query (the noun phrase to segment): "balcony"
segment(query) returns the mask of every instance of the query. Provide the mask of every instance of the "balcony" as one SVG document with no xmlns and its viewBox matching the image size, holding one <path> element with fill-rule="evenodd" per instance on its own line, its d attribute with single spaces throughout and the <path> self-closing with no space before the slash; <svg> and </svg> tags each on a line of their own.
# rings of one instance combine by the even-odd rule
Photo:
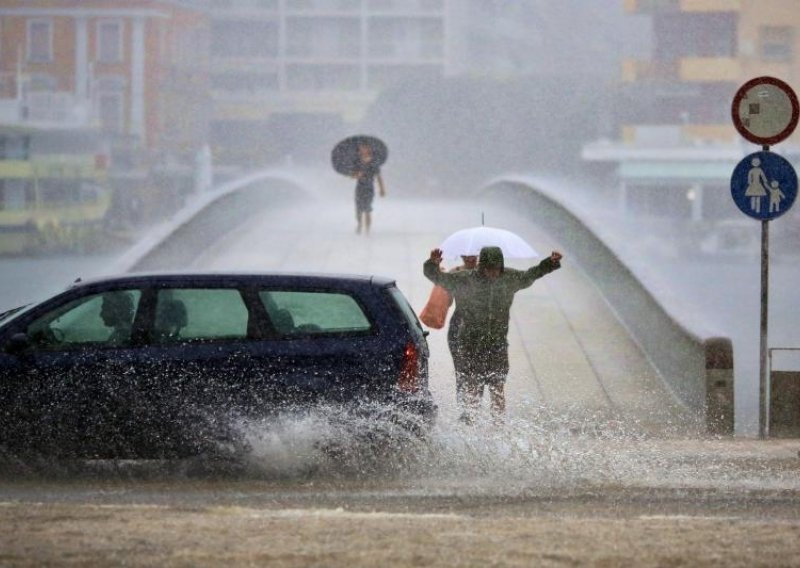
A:
<svg viewBox="0 0 800 568">
<path fill-rule="evenodd" d="M 741 80 L 742 74 L 741 63 L 738 59 L 719 57 L 706 58 L 700 57 L 693 57 L 672 61 L 648 61 L 629 59 L 623 60 L 622 73 L 622 79 L 624 83 L 645 82 L 736 82 Z"/>
<path fill-rule="evenodd" d="M 416 42 L 412 41 L 398 42 L 387 41 L 376 37 L 371 40 L 367 50 L 367 59 L 371 62 L 381 62 L 388 63 L 443 62 L 444 52 L 444 43 L 440 41 L 426 41 Z"/>
<path fill-rule="evenodd" d="M 622 129 L 622 142 L 627 145 L 638 148 L 657 148 L 684 147 L 705 148 L 733 144 L 738 140 L 737 134 L 732 124 L 684 124 L 682 125 L 625 125 Z"/>
<path fill-rule="evenodd" d="M 742 0 L 624 0 L 624 10 L 629 13 L 650 14 L 661 12 L 740 12 L 742 8 Z"/>
<path fill-rule="evenodd" d="M 697 57 L 680 59 L 678 67 L 678 80 L 690 82 L 737 82 L 742 78 L 741 65 L 739 59 L 729 58 L 706 58 Z"/>
<path fill-rule="evenodd" d="M 684 12 L 740 12 L 742 8 L 742 0 L 680 0 L 680 10 Z"/>
<path fill-rule="evenodd" d="M 317 15 L 321 14 L 332 15 L 345 15 L 347 14 L 356 15 L 360 14 L 361 8 L 361 0 L 286 0 L 285 8 L 287 13 L 294 15 L 300 15 L 310 13 Z"/>
<path fill-rule="evenodd" d="M 231 97 L 215 101 L 214 115 L 217 120 L 246 121 L 260 121 L 267 120 L 272 116 L 281 114 L 304 113 L 341 114 L 347 120 L 360 120 L 375 98 L 377 93 L 364 90 L 353 91 L 315 90 L 293 90 L 284 92 L 262 93 L 258 98 L 252 97 L 247 98 Z"/>
<path fill-rule="evenodd" d="M 28 93 L 21 98 L 15 97 L 11 98 L 7 97 L 0 98 L 0 124 L 8 126 L 24 126 L 48 128 L 76 128 L 87 127 L 91 125 L 91 108 L 89 101 L 77 99 L 71 92 L 49 92 L 44 91 Z"/>
<path fill-rule="evenodd" d="M 680 2 L 680 0 L 625 0 L 623 5 L 626 12 L 631 13 L 651 14 L 655 12 L 673 12 L 678 11 Z"/>
<path fill-rule="evenodd" d="M 674 61 L 658 61 L 646 60 L 624 59 L 622 67 L 622 80 L 626 83 L 630 83 L 644 81 L 671 81 L 676 79 L 678 75 L 678 63 Z"/>
<path fill-rule="evenodd" d="M 216 0 L 210 4 L 211 11 L 216 15 L 220 15 L 228 14 L 232 11 L 239 12 L 278 12 L 278 0 Z"/>
<path fill-rule="evenodd" d="M 394 14 L 442 14 L 444 10 L 444 0 L 369 0 L 367 5 L 370 12 L 382 12 Z"/>
</svg>

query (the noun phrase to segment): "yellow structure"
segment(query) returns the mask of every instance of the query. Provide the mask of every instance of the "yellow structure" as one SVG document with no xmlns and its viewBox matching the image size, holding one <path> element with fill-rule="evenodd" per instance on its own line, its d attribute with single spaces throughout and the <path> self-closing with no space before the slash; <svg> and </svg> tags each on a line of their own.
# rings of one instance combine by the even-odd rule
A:
<svg viewBox="0 0 800 568">
<path fill-rule="evenodd" d="M 43 131 L 7 127 L 0 129 L 0 147 L 3 151 L 0 157 L 0 254 L 13 254 L 52 249 L 80 249 L 101 230 L 111 204 L 111 197 L 107 177 L 107 156 L 98 145 L 98 133 L 94 131 Z"/>
</svg>

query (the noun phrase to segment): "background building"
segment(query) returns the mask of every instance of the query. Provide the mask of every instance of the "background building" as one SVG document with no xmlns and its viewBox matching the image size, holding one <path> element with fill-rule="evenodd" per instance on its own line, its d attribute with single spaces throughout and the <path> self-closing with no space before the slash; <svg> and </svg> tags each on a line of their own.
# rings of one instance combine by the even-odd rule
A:
<svg viewBox="0 0 800 568">
<path fill-rule="evenodd" d="M 212 142 L 217 159 L 237 163 L 262 163 L 290 157 L 302 158 L 317 153 L 340 133 L 346 132 L 345 124 L 359 121 L 381 90 L 395 83 L 442 76 L 446 72 L 448 20 L 445 0 L 220 0 L 210 4 L 211 26 L 211 49 L 210 81 L 213 101 Z"/>
<path fill-rule="evenodd" d="M 196 154 L 207 142 L 208 121 L 207 68 L 207 15 L 195 6 L 176 1 L 140 0 L 117 1 L 101 0 L 5 0 L 0 7 L 0 125 L 6 142 L 29 149 L 0 165 L 0 183 L 7 187 L 23 185 L 29 188 L 28 197 L 13 199 L 14 207 L 33 216 L 33 209 L 48 209 L 46 225 L 81 225 L 81 212 L 65 213 L 66 204 L 76 199 L 65 191 L 39 191 L 47 183 L 34 165 L 45 162 L 54 164 L 81 146 L 92 154 L 91 162 L 101 166 L 114 200 L 107 214 L 92 214 L 92 223 L 115 221 L 120 225 L 137 220 L 148 206 L 154 211 L 167 212 L 181 201 L 180 190 L 164 172 L 178 164 L 190 168 Z"/>
<path fill-rule="evenodd" d="M 453 74 L 502 78 L 525 76 L 594 76 L 604 80 L 618 72 L 620 58 L 625 53 L 640 52 L 647 48 L 650 37 L 649 22 L 628 16 L 617 0 L 528 0 L 516 2 L 505 0 L 461 0 L 450 2 L 449 10 L 452 33 L 450 39 L 448 70 Z"/>
<path fill-rule="evenodd" d="M 115 1 L 84 1 L 6 0 L 0 8 L 0 91 L 3 97 L 3 121 L 35 121 L 55 124 L 68 122 L 99 126 L 116 143 L 127 141 L 127 147 L 161 154 L 186 152 L 204 143 L 204 128 L 206 47 L 205 15 L 196 9 L 177 2 L 145 0 Z"/>
<path fill-rule="evenodd" d="M 780 78 L 797 89 L 800 76 L 800 11 L 795 0 L 624 0 L 624 7 L 632 14 L 649 16 L 652 20 L 653 44 L 649 56 L 625 60 L 622 71 L 623 88 L 616 106 L 622 126 L 619 138 L 592 143 L 584 148 L 583 158 L 606 166 L 619 190 L 617 195 L 619 207 L 626 212 L 644 216 L 682 218 L 695 221 L 734 218 L 741 218 L 730 197 L 730 177 L 734 167 L 745 154 L 760 149 L 748 143 L 736 132 L 731 119 L 731 102 L 739 87 L 754 77 L 768 75 Z M 800 133 L 795 133 L 791 138 L 772 149 L 792 156 L 798 152 Z"/>
</svg>

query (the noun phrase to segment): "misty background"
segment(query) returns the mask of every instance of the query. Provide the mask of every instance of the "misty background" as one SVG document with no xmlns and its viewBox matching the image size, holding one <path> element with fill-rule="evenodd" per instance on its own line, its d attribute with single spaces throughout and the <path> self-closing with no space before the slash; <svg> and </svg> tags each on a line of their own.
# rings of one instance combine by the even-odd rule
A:
<svg viewBox="0 0 800 568">
<path fill-rule="evenodd" d="M 340 139 L 357 133 L 381 137 L 390 149 L 384 173 L 390 197 L 467 197 L 479 192 L 487 180 L 510 174 L 524 175 L 587 218 L 673 313 L 688 315 L 734 339 L 751 381 L 753 344 L 757 341 L 759 224 L 738 211 L 730 196 L 730 173 L 738 160 L 759 147 L 744 142 L 731 126 L 730 104 L 739 86 L 754 76 L 771 73 L 797 83 L 800 17 L 795 0 L 753 2 L 596 0 L 91 0 L 4 0 L 0 5 L 0 292 L 4 309 L 60 288 L 78 273 L 85 276 L 113 267 L 113 259 L 224 183 L 266 168 L 331 174 L 330 151 Z M 800 281 L 794 266 L 800 245 L 800 208 L 772 222 L 775 310 L 773 341 L 800 346 L 792 293 Z M 798 134 L 773 148 L 797 164 Z M 331 196 L 342 196 L 342 187 L 327 186 Z"/>
</svg>

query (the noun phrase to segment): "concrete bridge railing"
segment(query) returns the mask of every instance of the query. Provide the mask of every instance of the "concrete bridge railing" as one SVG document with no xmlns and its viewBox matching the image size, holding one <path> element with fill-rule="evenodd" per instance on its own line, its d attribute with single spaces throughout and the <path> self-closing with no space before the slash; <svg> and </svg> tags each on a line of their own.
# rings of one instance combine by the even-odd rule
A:
<svg viewBox="0 0 800 568">
<path fill-rule="evenodd" d="M 704 416 L 708 432 L 714 434 L 734 434 L 733 351 L 731 340 L 700 329 L 691 329 L 692 325 L 671 315 L 627 265 L 602 238 L 602 232 L 592 228 L 587 216 L 580 213 L 576 207 L 568 206 L 557 198 L 550 182 L 525 176 L 507 176 L 492 180 L 484 186 L 481 194 L 512 202 L 519 211 L 523 211 L 539 226 L 552 235 L 589 275 L 661 376 L 667 386 L 680 402 Z"/>
<path fill-rule="evenodd" d="M 733 434 L 733 351 L 730 339 L 708 332 L 679 319 L 669 312 L 604 240 L 601 231 L 593 228 L 591 220 L 572 204 L 568 205 L 558 198 L 549 181 L 526 176 L 504 176 L 486 184 L 481 192 L 514 203 L 520 211 L 526 211 L 532 221 L 553 235 L 593 280 L 677 399 L 688 407 L 703 414 L 710 434 Z M 245 176 L 198 195 L 170 219 L 154 228 L 116 262 L 113 268 L 116 273 L 189 266 L 194 258 L 187 258 L 188 250 L 202 251 L 264 208 L 280 205 L 299 193 L 322 195 L 319 173 L 306 175 L 296 170 L 266 169 Z"/>
<path fill-rule="evenodd" d="M 186 257 L 189 250 L 202 251 L 264 208 L 278 205 L 299 193 L 320 194 L 322 190 L 318 186 L 319 175 L 307 175 L 295 169 L 269 168 L 250 173 L 227 183 L 222 184 L 209 191 L 197 194 L 181 209 L 169 219 L 153 228 L 115 262 L 113 271 L 119 273 L 162 269 L 166 267 L 185 267 L 194 259 Z"/>
</svg>

